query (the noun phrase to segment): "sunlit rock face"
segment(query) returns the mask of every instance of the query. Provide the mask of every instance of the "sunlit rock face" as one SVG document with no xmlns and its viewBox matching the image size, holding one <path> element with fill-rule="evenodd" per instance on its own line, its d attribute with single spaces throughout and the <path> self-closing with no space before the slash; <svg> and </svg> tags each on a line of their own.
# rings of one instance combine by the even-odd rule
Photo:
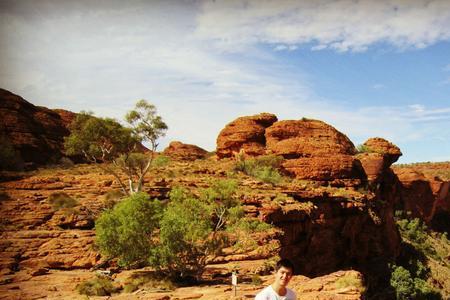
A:
<svg viewBox="0 0 450 300">
<path fill-rule="evenodd" d="M 265 154 L 266 139 L 265 134 L 265 129 L 277 121 L 277 117 L 275 115 L 267 113 L 262 113 L 257 115 L 238 118 L 225 126 L 219 134 L 217 138 L 217 143 L 216 154 L 218 158 L 232 157 L 238 153 L 242 153 L 248 156 L 256 156 Z"/>
</svg>

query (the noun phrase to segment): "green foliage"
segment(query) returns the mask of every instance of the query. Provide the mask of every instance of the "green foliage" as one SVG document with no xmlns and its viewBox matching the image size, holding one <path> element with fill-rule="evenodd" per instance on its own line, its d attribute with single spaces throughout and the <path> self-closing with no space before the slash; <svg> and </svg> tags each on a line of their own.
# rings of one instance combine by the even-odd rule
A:
<svg viewBox="0 0 450 300">
<path fill-rule="evenodd" d="M 441 299 L 440 293 L 431 287 L 429 285 L 426 281 L 418 277 L 414 277 L 410 272 L 410 271 L 401 266 L 395 265 L 391 267 L 392 271 L 390 282 L 391 286 L 395 289 L 396 295 L 398 300 L 419 299 Z"/>
<path fill-rule="evenodd" d="M 160 155 L 162 154 L 159 155 L 153 159 L 152 164 L 152 166 L 156 168 L 161 167 L 163 167 L 170 163 L 170 158 L 164 155 Z"/>
<path fill-rule="evenodd" d="M 371 148 L 364 144 L 361 144 L 357 146 L 357 152 L 360 153 L 371 153 L 376 152 L 371 149 Z"/>
<path fill-rule="evenodd" d="M 110 161 L 115 157 L 123 153 L 130 151 L 136 144 L 139 140 L 137 137 L 132 135 L 132 130 L 128 128 L 124 127 L 115 120 L 110 118 L 102 118 L 94 117 L 91 113 L 85 112 L 80 112 L 70 126 L 71 134 L 65 138 L 65 142 L 64 146 L 67 155 L 83 155 L 88 159 L 92 161 Z"/>
<path fill-rule="evenodd" d="M 118 290 L 114 287 L 111 280 L 104 276 L 97 276 L 96 278 L 83 282 L 77 285 L 75 289 L 78 293 L 82 295 L 93 296 L 109 296 Z"/>
<path fill-rule="evenodd" d="M 340 277 L 336 280 L 335 285 L 337 289 L 340 289 L 349 287 L 353 287 L 357 289 L 362 292 L 364 292 L 365 288 L 361 279 L 351 274 Z"/>
<path fill-rule="evenodd" d="M 206 264 L 206 258 L 220 250 L 223 243 L 221 234 L 213 234 L 214 227 L 211 221 L 211 208 L 209 204 L 199 200 L 185 190 L 179 189 L 174 189 L 170 196 L 170 201 L 160 223 L 160 244 L 156 247 L 152 249 L 149 261 L 151 265 L 157 268 L 167 268 L 170 276 L 175 279 L 196 278 L 202 273 Z"/>
<path fill-rule="evenodd" d="M 259 275 L 257 274 L 252 274 L 251 279 L 252 284 L 258 286 L 262 285 L 263 281 Z"/>
<path fill-rule="evenodd" d="M 149 201 L 146 195 L 141 193 L 135 194 L 123 200 L 112 209 L 104 212 L 98 219 L 96 223 L 96 242 L 102 253 L 110 257 L 119 258 L 119 263 L 124 266 L 136 266 L 148 264 L 173 279 L 177 280 L 198 279 L 206 265 L 207 259 L 218 255 L 223 248 L 242 241 L 241 236 L 247 240 L 251 239 L 251 233 L 266 230 L 272 227 L 257 220 L 248 220 L 244 218 L 244 212 L 236 196 L 237 182 L 230 180 L 213 181 L 210 187 L 199 191 L 199 197 L 183 188 L 175 188 L 171 191 L 169 202 L 165 208 L 157 201 Z M 230 231 L 226 228 L 235 228 Z"/>
<path fill-rule="evenodd" d="M 65 138 L 64 146 L 67 155 L 84 155 L 90 162 L 106 162 L 111 163 L 127 176 L 129 192 L 114 168 L 108 165 L 102 166 L 102 169 L 114 176 L 119 183 L 123 191 L 130 194 L 140 192 L 142 188 L 144 177 L 152 165 L 152 161 L 157 147 L 157 139 L 165 134 L 167 127 L 160 116 L 156 115 L 156 108 L 144 100 L 140 100 L 136 105 L 135 110 L 130 111 L 126 116 L 126 120 L 130 124 L 130 128 L 123 126 L 113 119 L 109 118 L 98 118 L 87 112 L 81 112 L 70 126 L 71 134 Z M 140 142 L 150 142 L 151 146 L 151 150 L 148 154 L 137 153 L 137 149 L 141 147 Z"/>
<path fill-rule="evenodd" d="M 279 183 L 282 179 L 282 177 L 278 171 L 278 169 L 281 165 L 283 159 L 281 156 L 271 155 L 260 156 L 255 158 L 249 159 L 245 159 L 243 155 L 239 155 L 235 167 L 235 171 L 239 171 L 256 178 L 264 182 L 269 183 L 275 185 Z"/>
<path fill-rule="evenodd" d="M 395 211 L 397 225 L 403 240 L 402 247 L 402 256 L 399 265 L 395 265 L 391 267 L 392 272 L 391 277 L 391 285 L 396 291 L 398 299 L 441 299 L 442 297 L 437 288 L 441 288 L 443 283 L 440 279 L 433 277 L 433 270 L 429 267 L 436 264 L 450 267 L 448 256 L 450 244 L 446 243 L 444 235 L 431 232 L 423 222 L 419 218 L 409 219 L 409 214 L 401 211 Z M 443 291 L 445 294 L 449 291 Z"/>
<path fill-rule="evenodd" d="M 56 192 L 51 194 L 50 194 L 47 200 L 52 206 L 53 210 L 68 209 L 74 208 L 74 207 L 78 205 L 78 202 L 67 194 L 68 193 L 62 192 Z"/>
<path fill-rule="evenodd" d="M 413 295 L 415 291 L 414 290 L 414 282 L 411 276 L 410 272 L 401 266 L 394 266 L 391 276 L 390 282 L 391 286 L 395 289 L 397 299 L 401 300 L 406 299 L 404 300 L 410 299 L 409 297 Z"/>
<path fill-rule="evenodd" d="M 162 215 L 162 206 L 158 200 L 149 200 L 147 195 L 143 193 L 137 193 L 128 197 L 118 204 L 111 210 L 106 211 L 97 219 L 95 227 L 96 231 L 96 243 L 103 254 L 109 257 L 115 257 L 119 258 L 119 264 L 123 266 L 131 266 L 145 264 L 146 260 L 150 253 L 153 243 L 154 231 L 157 227 Z"/>
<path fill-rule="evenodd" d="M 155 106 L 142 99 L 137 102 L 135 106 L 135 109 L 129 112 L 128 113 L 125 118 L 127 122 L 131 125 L 136 136 L 141 137 L 143 141 L 147 141 L 151 143 L 152 149 L 150 150 L 155 151 L 157 146 L 156 142 L 158 138 L 164 136 L 168 128 L 162 119 L 161 116 L 157 115 L 157 111 Z"/>
<path fill-rule="evenodd" d="M 409 219 L 405 218 L 403 219 L 397 219 L 397 225 L 401 234 L 402 238 L 405 239 L 411 243 L 421 252 L 427 255 L 434 257 L 437 255 L 432 245 L 430 244 L 428 230 L 427 226 L 419 218 Z"/>
</svg>

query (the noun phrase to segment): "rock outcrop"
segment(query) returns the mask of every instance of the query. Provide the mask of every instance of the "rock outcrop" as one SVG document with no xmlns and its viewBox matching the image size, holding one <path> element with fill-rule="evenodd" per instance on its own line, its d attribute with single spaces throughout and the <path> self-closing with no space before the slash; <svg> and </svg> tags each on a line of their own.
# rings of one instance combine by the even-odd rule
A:
<svg viewBox="0 0 450 300">
<path fill-rule="evenodd" d="M 289 173 L 300 179 L 305 179 L 321 181 L 329 181 L 347 179 L 363 179 L 364 177 L 360 164 L 353 156 L 356 150 L 352 142 L 343 134 L 331 126 L 321 121 L 306 119 L 289 121 L 280 121 L 275 123 L 266 130 L 267 149 L 271 153 L 282 156 L 286 159 L 282 167 Z"/>
<path fill-rule="evenodd" d="M 412 168 L 395 168 L 395 172 L 401 183 L 401 198 L 399 201 L 398 206 L 404 210 L 410 212 L 412 217 L 416 217 L 424 220 L 427 224 L 436 226 L 441 230 L 446 231 L 450 230 L 450 222 L 445 220 L 446 219 L 450 218 L 450 181 L 444 181 L 439 178 L 428 178 L 422 173 Z M 439 228 L 439 227 L 445 224 L 440 224 L 442 221 L 447 223 L 446 228 Z M 444 217 L 444 220 L 437 219 Z"/>
<path fill-rule="evenodd" d="M 209 152 L 195 145 L 187 144 L 182 143 L 178 141 L 172 141 L 169 145 L 163 152 L 163 154 L 168 156 L 174 159 L 182 160 L 186 160 L 190 161 L 198 159 L 202 159 L 206 157 Z"/>
<path fill-rule="evenodd" d="M 249 156 L 255 156 L 265 154 L 265 147 L 266 143 L 265 132 L 266 128 L 270 126 L 277 121 L 277 117 L 275 115 L 267 113 L 262 113 L 258 115 L 238 118 L 232 122 L 226 125 L 217 138 L 217 144 L 216 155 L 220 158 L 231 157 L 241 152 Z"/>
<path fill-rule="evenodd" d="M 389 170 L 390 166 L 397 161 L 402 154 L 399 148 L 390 142 L 382 138 L 370 138 L 362 145 L 363 151 L 356 156 L 361 161 L 362 165 L 370 183 L 376 183 L 382 178 L 384 173 Z"/>
<path fill-rule="evenodd" d="M 63 147 L 63 138 L 69 134 L 67 127 L 68 123 L 73 119 L 75 114 L 64 110 L 54 111 L 44 107 L 36 106 L 28 102 L 21 97 L 3 89 L 0 89 L 0 133 L 6 141 L 13 146 L 19 156 L 17 159 L 25 164 L 26 168 L 58 161 L 63 155 L 62 151 Z"/>
<path fill-rule="evenodd" d="M 230 123 L 222 130 L 217 139 L 217 158 L 231 157 L 237 153 L 241 153 L 248 156 L 255 156 L 267 154 L 273 154 L 281 156 L 285 159 L 282 165 L 285 172 L 299 179 L 322 181 L 328 181 L 336 185 L 358 185 L 365 180 L 365 175 L 360 163 L 354 156 L 356 149 L 348 137 L 331 126 L 321 121 L 308 119 L 277 121 L 276 116 L 269 114 L 262 114 L 254 116 L 241 117 Z"/>
</svg>

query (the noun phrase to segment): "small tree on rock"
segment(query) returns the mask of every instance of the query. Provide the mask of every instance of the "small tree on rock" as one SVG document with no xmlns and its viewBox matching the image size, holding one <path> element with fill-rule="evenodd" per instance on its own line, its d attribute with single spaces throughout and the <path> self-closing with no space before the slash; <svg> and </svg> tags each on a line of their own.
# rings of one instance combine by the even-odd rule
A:
<svg viewBox="0 0 450 300">
<path fill-rule="evenodd" d="M 158 138 L 164 136 L 168 127 L 156 113 L 156 108 L 144 100 L 140 100 L 136 105 L 136 108 L 127 114 L 126 119 L 132 127 L 125 127 L 115 120 L 110 118 L 101 118 L 95 117 L 92 113 L 82 112 L 78 115 L 70 127 L 71 134 L 65 140 L 66 155 L 83 155 L 88 161 L 96 163 L 107 163 L 99 165 L 104 171 L 113 175 L 119 183 L 124 193 L 131 194 L 141 191 L 142 189 L 144 178 L 151 167 L 157 145 Z M 147 153 L 138 152 L 140 146 L 142 142 L 149 142 L 152 150 Z M 116 170 L 117 168 L 123 172 L 127 177 L 128 183 L 128 190 L 119 174 Z"/>
</svg>

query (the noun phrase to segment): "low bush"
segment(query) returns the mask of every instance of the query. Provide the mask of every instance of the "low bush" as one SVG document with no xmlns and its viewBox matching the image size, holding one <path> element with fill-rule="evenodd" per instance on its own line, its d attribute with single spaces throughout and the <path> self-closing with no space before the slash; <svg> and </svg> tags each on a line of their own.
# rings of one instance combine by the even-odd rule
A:
<svg viewBox="0 0 450 300">
<path fill-rule="evenodd" d="M 278 170 L 283 160 L 282 156 L 270 155 L 260 156 L 255 158 L 249 159 L 245 159 L 243 155 L 238 155 L 234 170 L 242 172 L 248 175 L 256 178 L 264 182 L 269 183 L 275 185 L 281 182 L 282 177 Z"/>
<path fill-rule="evenodd" d="M 256 274 L 252 274 L 251 279 L 252 284 L 258 286 L 262 285 L 263 281 L 261 277 L 259 276 L 261 275 Z"/>
<path fill-rule="evenodd" d="M 410 271 L 403 267 L 394 265 L 390 268 L 392 268 L 392 272 L 390 282 L 391 286 L 395 289 L 396 295 L 398 300 L 421 299 L 427 299 L 431 300 L 436 299 L 442 299 L 441 294 L 436 290 L 431 287 L 424 279 L 414 276 Z"/>
<path fill-rule="evenodd" d="M 96 278 L 83 282 L 77 285 L 75 289 L 78 293 L 82 295 L 93 296 L 109 296 L 118 290 L 113 284 L 111 280 L 107 277 L 103 276 L 97 276 Z"/>
<path fill-rule="evenodd" d="M 357 146 L 357 152 L 360 153 L 371 153 L 376 152 L 368 146 L 363 144 L 361 144 Z"/>
<path fill-rule="evenodd" d="M 152 163 L 152 167 L 159 168 L 157 167 L 162 167 L 168 165 L 170 161 L 170 158 L 164 155 L 160 154 L 153 159 Z"/>
<path fill-rule="evenodd" d="M 52 206 L 55 211 L 57 210 L 64 209 L 69 209 L 73 208 L 78 205 L 78 201 L 69 196 L 67 193 L 63 192 L 56 192 L 51 194 L 50 194 L 48 198 L 48 201 Z"/>
<path fill-rule="evenodd" d="M 335 285 L 337 289 L 348 288 L 346 287 L 351 287 L 355 288 L 361 292 L 365 292 L 365 288 L 362 279 L 357 277 L 350 274 L 341 277 L 336 280 Z"/>
</svg>

